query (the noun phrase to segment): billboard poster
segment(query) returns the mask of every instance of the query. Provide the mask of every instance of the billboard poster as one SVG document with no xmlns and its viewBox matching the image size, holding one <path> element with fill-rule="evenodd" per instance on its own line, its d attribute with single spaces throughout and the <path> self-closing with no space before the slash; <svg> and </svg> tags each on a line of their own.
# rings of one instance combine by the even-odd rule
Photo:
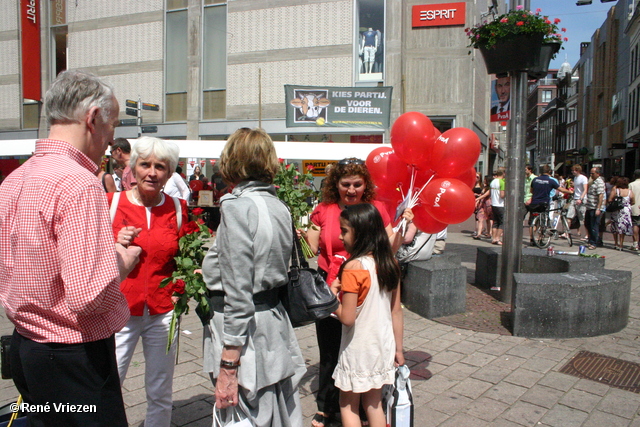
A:
<svg viewBox="0 0 640 427">
<path fill-rule="evenodd" d="M 357 127 L 387 129 L 390 125 L 390 116 L 392 87 L 322 87 L 285 85 L 286 119 L 286 127 Z"/>
<path fill-rule="evenodd" d="M 499 77 L 492 81 L 491 113 L 490 122 L 496 122 L 504 121 L 510 119 L 510 79 L 509 75 L 504 77 Z"/>
</svg>

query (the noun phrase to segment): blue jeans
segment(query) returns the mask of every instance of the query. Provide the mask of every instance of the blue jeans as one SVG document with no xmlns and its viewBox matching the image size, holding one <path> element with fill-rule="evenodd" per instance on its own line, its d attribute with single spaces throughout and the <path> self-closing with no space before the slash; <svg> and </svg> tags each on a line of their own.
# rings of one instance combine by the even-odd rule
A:
<svg viewBox="0 0 640 427">
<path fill-rule="evenodd" d="M 585 215 L 585 226 L 587 230 L 588 234 L 588 244 L 595 246 L 602 246 L 602 240 L 599 235 L 600 215 L 596 215 L 596 209 L 587 209 Z"/>
</svg>

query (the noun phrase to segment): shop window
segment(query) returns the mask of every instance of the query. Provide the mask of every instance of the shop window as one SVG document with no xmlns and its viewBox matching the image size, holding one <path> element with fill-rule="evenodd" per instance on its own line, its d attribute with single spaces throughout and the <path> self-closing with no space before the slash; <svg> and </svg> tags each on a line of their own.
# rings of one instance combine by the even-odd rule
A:
<svg viewBox="0 0 640 427">
<path fill-rule="evenodd" d="M 39 126 L 39 104 L 37 101 L 25 100 L 23 104 L 23 129 L 37 129 Z"/>
<path fill-rule="evenodd" d="M 205 7 L 203 21 L 203 44 L 202 48 L 203 56 L 203 119 L 224 119 L 226 115 L 226 60 L 227 8 L 225 4 Z"/>
<path fill-rule="evenodd" d="M 187 56 L 187 25 L 188 23 L 187 10 L 179 10 L 166 13 L 166 32 L 165 79 L 166 101 L 165 115 L 166 113 L 166 121 L 185 121 L 187 116 L 186 109 L 188 65 Z M 171 4 L 180 2 L 174 1 Z"/>
<path fill-rule="evenodd" d="M 356 59 L 357 81 L 382 81 L 384 69 L 385 27 L 385 4 L 384 0 L 357 0 L 356 27 L 357 31 L 356 38 Z"/>
</svg>

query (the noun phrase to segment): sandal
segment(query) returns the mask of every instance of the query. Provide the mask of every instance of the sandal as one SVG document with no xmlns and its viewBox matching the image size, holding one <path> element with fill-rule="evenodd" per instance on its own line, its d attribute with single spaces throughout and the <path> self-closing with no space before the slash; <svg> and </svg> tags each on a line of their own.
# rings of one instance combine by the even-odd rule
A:
<svg viewBox="0 0 640 427">
<path fill-rule="evenodd" d="M 321 413 L 315 413 L 312 419 L 312 427 L 327 427 L 330 418 L 326 416 Z"/>
<path fill-rule="evenodd" d="M 590 250 L 595 250 L 596 248 L 597 247 L 593 245 L 589 245 L 586 247 Z"/>
</svg>

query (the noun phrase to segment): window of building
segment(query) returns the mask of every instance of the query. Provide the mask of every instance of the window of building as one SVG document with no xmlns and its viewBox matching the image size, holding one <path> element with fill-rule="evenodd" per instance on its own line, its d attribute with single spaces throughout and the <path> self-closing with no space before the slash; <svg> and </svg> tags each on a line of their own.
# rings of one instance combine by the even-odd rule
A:
<svg viewBox="0 0 640 427">
<path fill-rule="evenodd" d="M 550 90 L 542 90 L 541 97 L 541 102 L 543 103 L 547 103 L 551 102 L 552 98 L 552 91 Z"/>
<path fill-rule="evenodd" d="M 203 69 L 203 119 L 224 119 L 226 115 L 226 69 L 227 63 L 226 59 L 227 23 L 227 6 L 223 4 L 205 6 L 203 18 Z"/>
<path fill-rule="evenodd" d="M 169 122 L 174 121 L 185 121 L 187 117 L 187 85 L 188 67 L 187 55 L 188 49 L 187 42 L 188 32 L 187 28 L 188 22 L 187 9 L 168 11 L 166 15 L 166 34 L 165 45 L 166 49 L 165 60 L 165 85 L 166 97 L 165 120 Z M 180 6 L 181 1 L 168 1 L 168 7 L 176 3 Z"/>
<path fill-rule="evenodd" d="M 22 114 L 23 122 L 23 129 L 36 129 L 39 127 L 39 123 L 40 103 L 36 101 L 30 100 L 25 99 L 23 105 L 23 116 Z"/>
<path fill-rule="evenodd" d="M 355 57 L 356 81 L 382 81 L 384 69 L 385 27 L 385 5 L 384 0 L 356 0 L 356 17 L 357 21 L 355 27 L 357 31 L 355 46 L 356 53 Z"/>
</svg>

